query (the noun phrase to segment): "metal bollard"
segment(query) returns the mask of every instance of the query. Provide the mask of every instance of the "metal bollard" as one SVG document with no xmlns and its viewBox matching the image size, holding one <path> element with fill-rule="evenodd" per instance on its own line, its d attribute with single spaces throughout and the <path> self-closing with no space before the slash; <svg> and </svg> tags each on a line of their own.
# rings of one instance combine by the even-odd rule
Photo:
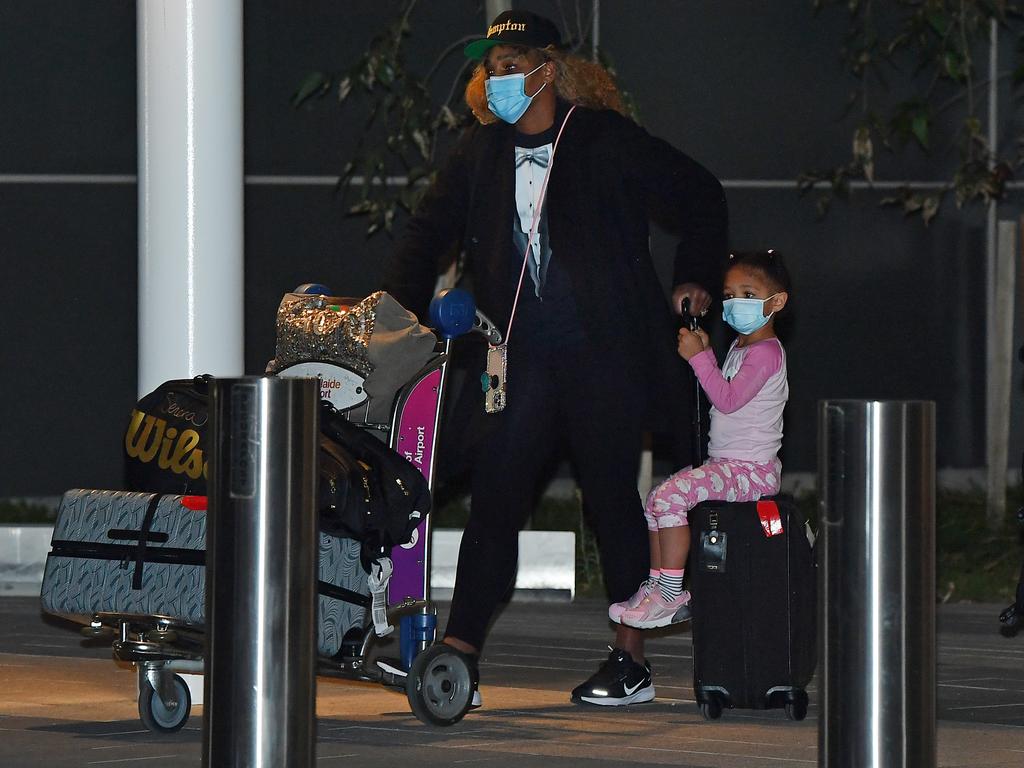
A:
<svg viewBox="0 0 1024 768">
<path fill-rule="evenodd" d="M 316 510 L 319 390 L 315 379 L 255 377 L 213 380 L 211 388 L 211 443 L 206 572 L 206 633 L 203 764 L 207 768 L 307 768 L 315 764 L 315 620 L 317 536 Z"/>
<path fill-rule="evenodd" d="M 819 403 L 819 484 L 822 513 L 819 538 L 820 678 L 819 765 L 829 768 L 932 768 L 936 765 L 935 622 L 935 460 L 934 403 L 922 401 L 870 401 L 834 400 Z"/>
</svg>

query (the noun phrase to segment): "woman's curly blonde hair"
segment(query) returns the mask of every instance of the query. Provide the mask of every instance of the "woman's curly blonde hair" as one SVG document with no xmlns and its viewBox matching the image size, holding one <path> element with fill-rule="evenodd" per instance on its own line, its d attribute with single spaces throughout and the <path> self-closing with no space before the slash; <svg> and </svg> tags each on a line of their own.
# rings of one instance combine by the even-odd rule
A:
<svg viewBox="0 0 1024 768">
<path fill-rule="evenodd" d="M 625 115 L 626 111 L 621 95 L 610 73 L 600 64 L 550 46 L 541 50 L 547 60 L 555 63 L 556 75 L 553 85 L 558 96 L 567 102 L 592 109 L 610 109 Z M 485 62 L 481 62 L 474 71 L 465 91 L 465 101 L 474 115 L 481 124 L 492 124 L 500 119 L 488 109 L 485 85 L 487 75 Z"/>
</svg>

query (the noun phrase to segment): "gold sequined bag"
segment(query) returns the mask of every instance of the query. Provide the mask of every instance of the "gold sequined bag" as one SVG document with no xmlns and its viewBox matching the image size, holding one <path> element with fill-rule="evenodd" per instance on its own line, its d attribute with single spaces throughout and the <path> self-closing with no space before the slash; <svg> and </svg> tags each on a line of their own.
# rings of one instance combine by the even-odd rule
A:
<svg viewBox="0 0 1024 768">
<path fill-rule="evenodd" d="M 268 366 L 268 372 L 276 373 L 294 364 L 313 361 L 326 362 L 342 365 L 365 377 L 372 372 L 373 366 L 369 359 L 369 344 L 375 325 L 377 305 L 385 294 L 380 290 L 362 299 L 343 298 L 318 295 L 289 293 L 284 296 L 277 311 L 275 357 Z"/>
<path fill-rule="evenodd" d="M 390 417 L 394 396 L 436 353 L 436 337 L 388 293 L 379 291 L 361 299 L 309 294 L 288 293 L 281 301 L 277 315 L 276 357 L 267 366 L 267 373 L 289 375 L 319 375 L 324 383 L 323 397 L 342 410 L 367 401 L 366 412 L 359 411 L 366 422 L 385 422 Z M 327 377 L 321 374 L 313 363 L 336 366 Z M 337 385 L 340 389 L 330 390 L 328 385 Z"/>
</svg>

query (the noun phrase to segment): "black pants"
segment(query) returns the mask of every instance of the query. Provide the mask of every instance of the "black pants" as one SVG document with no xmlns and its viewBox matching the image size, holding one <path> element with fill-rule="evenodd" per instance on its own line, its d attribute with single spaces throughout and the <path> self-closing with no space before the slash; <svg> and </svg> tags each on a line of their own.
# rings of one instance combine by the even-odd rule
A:
<svg viewBox="0 0 1024 768">
<path fill-rule="evenodd" d="M 611 603 L 627 599 L 648 574 L 649 557 L 647 530 L 636 483 L 640 448 L 643 383 L 621 354 L 578 349 L 538 352 L 510 345 L 507 384 L 508 405 L 502 413 L 485 416 L 493 422 L 476 455 L 472 475 L 471 513 L 462 540 L 447 635 L 481 648 L 496 608 L 513 583 L 518 560 L 518 534 L 532 511 L 541 475 L 558 447 L 566 445 L 598 541 L 606 588 Z"/>
</svg>

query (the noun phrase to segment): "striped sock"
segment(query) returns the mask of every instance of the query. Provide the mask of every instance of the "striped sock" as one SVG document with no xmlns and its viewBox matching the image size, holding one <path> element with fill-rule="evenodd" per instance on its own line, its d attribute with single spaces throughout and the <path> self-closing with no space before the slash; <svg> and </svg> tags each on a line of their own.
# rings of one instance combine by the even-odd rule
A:
<svg viewBox="0 0 1024 768">
<path fill-rule="evenodd" d="M 675 602 L 683 592 L 683 583 L 684 569 L 668 569 L 662 568 L 660 573 L 659 582 L 659 587 L 662 597 L 669 602 Z"/>
</svg>

